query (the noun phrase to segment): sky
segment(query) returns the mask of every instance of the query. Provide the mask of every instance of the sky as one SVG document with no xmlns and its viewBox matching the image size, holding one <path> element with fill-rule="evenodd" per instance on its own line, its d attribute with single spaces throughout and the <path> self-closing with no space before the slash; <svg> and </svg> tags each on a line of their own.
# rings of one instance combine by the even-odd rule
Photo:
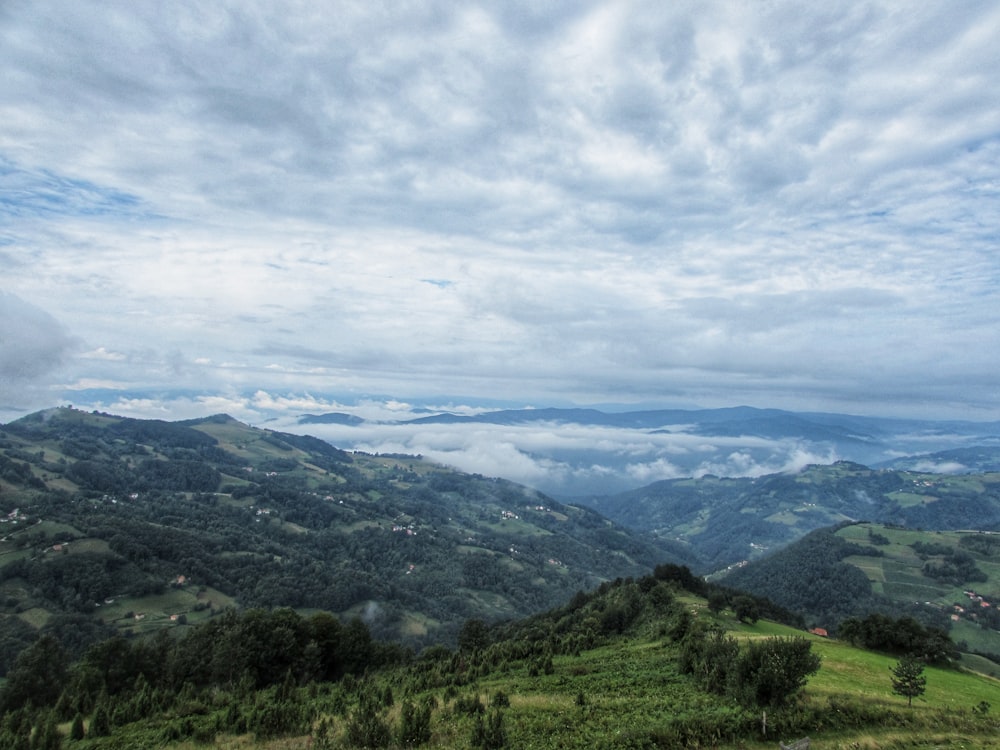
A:
<svg viewBox="0 0 1000 750">
<path fill-rule="evenodd" d="M 753 406 L 927 418 L 1000 419 L 1000 6 L 993 2 L 516 2 L 77 2 L 0 3 L 0 420 L 66 402 L 132 416 L 184 418 L 226 411 L 249 421 L 302 412 L 412 414 L 417 406 L 472 411 L 494 405 L 597 405 L 610 408 Z"/>
</svg>

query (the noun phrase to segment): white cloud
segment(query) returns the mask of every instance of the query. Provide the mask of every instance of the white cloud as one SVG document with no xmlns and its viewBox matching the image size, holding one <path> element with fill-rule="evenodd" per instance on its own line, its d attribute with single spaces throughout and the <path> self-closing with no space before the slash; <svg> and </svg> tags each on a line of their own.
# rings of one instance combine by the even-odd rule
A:
<svg viewBox="0 0 1000 750">
<path fill-rule="evenodd" d="M 921 472 L 945 474 L 956 474 L 968 471 L 968 467 L 956 461 L 944 461 L 922 460 L 914 463 L 912 468 L 914 471 Z"/>
<path fill-rule="evenodd" d="M 49 0 L 6 8 L 0 16 L 0 216 L 4 286 L 71 328 L 84 353 L 66 357 L 65 382 L 77 390 L 102 381 L 125 390 L 369 394 L 462 401 L 747 403 L 805 408 L 980 417 L 998 416 L 996 227 L 1000 225 L 1000 58 L 995 48 L 1000 12 L 986 4 L 833 3 L 587 3 L 548 8 L 526 3 L 340 5 L 335 18 L 309 3 L 89 7 Z"/>
<path fill-rule="evenodd" d="M 46 311 L 10 293 L 0 290 L 0 388 L 0 408 L 5 410 L 36 407 L 52 396 L 47 387 L 78 344 L 62 325 Z"/>
<path fill-rule="evenodd" d="M 113 361 L 123 361 L 128 358 L 123 353 L 111 351 L 102 346 L 94 350 L 81 353 L 79 357 L 86 359 L 91 359 Z"/>
</svg>

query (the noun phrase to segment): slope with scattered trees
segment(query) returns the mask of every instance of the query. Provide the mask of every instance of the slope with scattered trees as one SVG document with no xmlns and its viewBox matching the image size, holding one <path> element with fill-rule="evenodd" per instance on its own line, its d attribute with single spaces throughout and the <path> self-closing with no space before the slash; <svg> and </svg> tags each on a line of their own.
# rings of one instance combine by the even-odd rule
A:
<svg viewBox="0 0 1000 750">
<path fill-rule="evenodd" d="M 472 619 L 463 625 L 457 647 L 433 646 L 418 654 L 373 638 L 360 620 L 344 622 L 323 613 L 303 616 L 289 610 L 229 612 L 174 639 L 165 633 L 138 639 L 117 638 L 91 646 L 79 659 L 71 660 L 54 639 L 43 638 L 22 654 L 0 694 L 0 746 L 93 748 L 246 745 L 279 748 L 291 742 L 321 748 L 374 747 L 629 747 L 742 746 L 806 736 L 845 743 L 890 729 L 897 741 L 929 741 L 959 733 L 973 744 L 1000 729 L 988 708 L 1000 699 L 997 683 L 953 670 L 891 675 L 888 660 L 763 620 L 742 625 L 730 611 L 737 593 L 706 583 L 681 567 L 661 564 L 650 576 L 608 582 L 557 607 L 527 619 L 492 625 Z M 881 667 L 880 681 L 869 675 L 845 685 L 837 675 L 858 658 Z M 908 702 L 922 677 L 928 709 L 907 710 Z M 722 594 L 723 606 L 713 613 L 705 596 Z M 772 611 L 768 602 L 756 601 L 762 611 Z"/>
</svg>

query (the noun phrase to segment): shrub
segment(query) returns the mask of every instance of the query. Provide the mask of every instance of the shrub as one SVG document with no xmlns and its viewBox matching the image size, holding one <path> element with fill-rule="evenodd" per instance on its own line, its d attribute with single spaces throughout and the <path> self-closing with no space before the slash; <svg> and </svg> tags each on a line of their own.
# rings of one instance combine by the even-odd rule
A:
<svg viewBox="0 0 1000 750">
<path fill-rule="evenodd" d="M 415 746 L 423 744 L 429 741 L 431 737 L 430 723 L 431 715 L 431 707 L 426 701 L 420 706 L 414 706 L 413 702 L 408 701 L 401 706 L 400 724 L 397 734 L 397 743 L 403 746 Z"/>
<path fill-rule="evenodd" d="M 803 638 L 769 638 L 763 640 L 751 642 L 742 650 L 729 677 L 728 692 L 744 704 L 765 707 L 776 707 L 784 705 L 804 685 L 808 676 L 819 670 L 820 658 L 811 652 L 811 643 Z"/>
<path fill-rule="evenodd" d="M 473 730 L 471 743 L 474 748 L 480 748 L 484 750 L 500 750 L 509 746 L 506 731 L 503 725 L 503 713 L 498 709 L 491 709 L 486 717 L 478 716 Z"/>
</svg>

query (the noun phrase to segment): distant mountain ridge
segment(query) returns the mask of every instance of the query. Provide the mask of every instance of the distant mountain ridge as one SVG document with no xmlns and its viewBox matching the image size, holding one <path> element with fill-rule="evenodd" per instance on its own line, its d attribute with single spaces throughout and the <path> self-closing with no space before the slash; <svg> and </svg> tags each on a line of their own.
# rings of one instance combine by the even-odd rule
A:
<svg viewBox="0 0 1000 750">
<path fill-rule="evenodd" d="M 967 433 L 993 439 L 1000 443 L 1000 422 L 979 422 L 964 420 L 935 420 L 871 417 L 819 412 L 794 412 L 780 409 L 737 406 L 711 409 L 666 409 L 608 412 L 591 408 L 565 408 L 555 407 L 493 410 L 472 414 L 464 414 L 442 411 L 411 419 L 391 420 L 402 424 L 453 424 L 457 423 L 522 424 L 534 422 L 554 422 L 650 429 L 655 429 L 673 425 L 694 425 L 704 429 L 713 424 L 716 431 L 737 432 L 742 428 L 763 434 L 802 435 L 812 431 L 865 442 L 905 431 Z M 310 414 L 299 418 L 300 423 L 344 422 L 361 423 L 365 420 L 338 412 L 318 415 Z"/>
</svg>

